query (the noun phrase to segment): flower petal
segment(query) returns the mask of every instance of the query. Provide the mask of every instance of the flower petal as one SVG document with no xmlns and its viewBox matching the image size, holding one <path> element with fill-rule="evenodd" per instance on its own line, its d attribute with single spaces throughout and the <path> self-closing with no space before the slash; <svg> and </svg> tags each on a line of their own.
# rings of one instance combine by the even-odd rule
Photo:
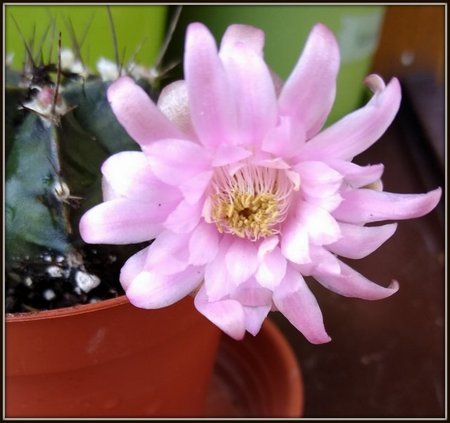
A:
<svg viewBox="0 0 450 423">
<path fill-rule="evenodd" d="M 169 275 L 183 271 L 189 266 L 189 255 L 186 246 L 190 237 L 190 234 L 180 234 L 167 230 L 161 233 L 150 245 L 145 264 L 145 270 L 155 272 L 162 275 Z"/>
<path fill-rule="evenodd" d="M 258 334 L 261 328 L 263 323 L 271 309 L 270 305 L 266 306 L 262 306 L 256 307 L 244 306 L 243 308 L 245 316 L 245 324 L 246 330 L 254 336 Z"/>
<path fill-rule="evenodd" d="M 143 271 L 148 253 L 149 247 L 146 247 L 133 255 L 127 260 L 121 269 L 120 274 L 120 282 L 124 290 L 126 291 L 130 285 L 133 280 Z"/>
<path fill-rule="evenodd" d="M 301 56 L 293 71 L 283 86 L 279 99 L 280 114 L 294 116 L 304 124 L 307 139 L 311 138 L 320 130 L 330 111 L 335 98 L 336 86 L 336 79 L 339 66 L 339 49 L 336 39 L 330 30 L 321 24 L 316 24 L 312 30 L 308 38 Z"/>
<path fill-rule="evenodd" d="M 188 246 L 189 254 L 189 262 L 194 265 L 204 265 L 212 261 L 215 257 L 217 253 L 219 245 L 219 235 L 217 229 L 214 224 L 210 224 L 202 222 L 194 229 L 191 235 Z"/>
<path fill-rule="evenodd" d="M 380 180 L 384 170 L 384 164 L 378 164 L 374 165 L 360 166 L 351 162 L 340 160 L 332 160 L 328 161 L 328 165 L 334 169 L 342 175 L 349 186 L 353 188 L 360 188 Z"/>
<path fill-rule="evenodd" d="M 184 73 L 188 91 L 189 105 L 193 125 L 201 143 L 211 148 L 215 148 L 221 144 L 229 143 L 233 138 L 236 131 L 236 114 L 226 74 L 218 55 L 214 38 L 206 27 L 200 23 L 192 23 L 187 27 L 184 61 Z"/>
<path fill-rule="evenodd" d="M 306 161 L 298 163 L 294 168 L 298 171 L 300 175 L 301 185 L 301 190 L 310 197 L 327 197 L 337 192 L 341 185 L 343 180 L 343 178 L 341 174 L 323 162 L 315 161 Z"/>
<path fill-rule="evenodd" d="M 201 217 L 203 205 L 203 203 L 201 200 L 194 204 L 192 204 L 186 200 L 182 200 L 178 205 L 168 216 L 164 223 L 164 227 L 172 231 L 180 234 L 185 233 L 191 232 L 197 225 Z"/>
<path fill-rule="evenodd" d="M 213 175 L 213 171 L 206 171 L 196 175 L 192 177 L 187 181 L 180 185 L 179 188 L 188 204 L 196 204 L 200 199 L 203 195 L 208 187 L 211 179 Z"/>
<path fill-rule="evenodd" d="M 277 118 L 277 100 L 274 86 L 270 72 L 260 54 L 254 52 L 251 46 L 241 43 L 236 43 L 233 48 L 220 53 L 221 58 L 228 76 L 231 92 L 236 102 L 238 132 L 232 140 L 240 145 L 259 145 L 269 129 L 275 125 Z"/>
<path fill-rule="evenodd" d="M 340 229 L 334 217 L 326 210 L 316 205 L 306 201 L 297 200 L 297 204 L 291 204 L 291 215 L 286 221 L 283 227 L 282 250 L 286 257 L 297 263 L 304 263 L 309 261 L 307 248 L 305 237 L 305 232 L 307 235 L 307 239 L 317 245 L 322 245 L 334 242 L 340 237 Z M 293 247 L 298 251 L 291 250 Z M 300 247 L 304 251 L 299 251 Z"/>
<path fill-rule="evenodd" d="M 334 254 L 330 253 L 327 249 L 321 246 L 310 245 L 310 253 L 311 261 L 308 263 L 294 264 L 294 268 L 300 272 L 304 276 L 310 276 L 314 273 L 320 272 L 330 274 L 339 274 L 341 270 L 340 268 L 339 261 Z"/>
<path fill-rule="evenodd" d="M 319 271 L 313 273 L 313 277 L 326 288 L 342 296 L 359 298 L 369 300 L 376 300 L 388 297 L 394 294 L 399 288 L 398 282 L 394 281 L 386 288 L 372 282 L 342 262 L 339 261 L 341 272 L 340 274 L 331 274 Z"/>
<path fill-rule="evenodd" d="M 284 116 L 279 116 L 279 121 L 277 125 L 269 129 L 262 143 L 262 150 L 274 154 L 275 156 L 287 158 L 298 155 L 299 150 L 306 140 L 305 128 L 300 123 L 300 122 Z"/>
<path fill-rule="evenodd" d="M 233 239 L 231 236 L 223 236 L 219 244 L 219 249 L 214 259 L 205 266 L 205 280 L 204 284 L 205 288 L 205 292 L 210 302 L 214 302 L 222 299 L 230 294 L 236 287 L 228 273 L 225 258 L 226 254 Z"/>
<path fill-rule="evenodd" d="M 164 202 L 170 201 L 174 202 L 181 199 L 181 195 L 177 189 L 162 182 L 153 175 L 148 161 L 145 155 L 141 152 L 121 152 L 109 157 L 103 164 L 101 170 L 104 177 L 112 190 L 118 195 L 146 202 L 160 202 L 161 198 Z"/>
<path fill-rule="evenodd" d="M 221 41 L 220 48 L 220 54 L 231 54 L 236 44 L 242 43 L 249 47 L 256 53 L 262 56 L 265 38 L 264 32 L 260 29 L 249 25 L 238 24 L 234 24 L 227 27 Z M 230 53 L 227 53 L 229 49 Z"/>
<path fill-rule="evenodd" d="M 209 301 L 204 287 L 202 287 L 196 295 L 194 302 L 196 309 L 228 335 L 236 340 L 242 340 L 245 334 L 245 315 L 242 305 L 237 301 L 229 299 L 213 302 Z"/>
<path fill-rule="evenodd" d="M 331 244 L 327 245 L 328 250 L 338 255 L 353 259 L 360 259 L 366 257 L 377 249 L 395 233 L 397 227 L 396 223 L 373 227 L 368 227 L 343 223 L 339 224 L 341 230 L 342 238 Z"/>
<path fill-rule="evenodd" d="M 113 200 L 102 203 L 87 211 L 82 217 L 79 224 L 80 234 L 83 240 L 88 243 L 99 244 L 127 244 L 148 241 L 155 238 L 162 230 L 162 223 L 171 208 L 164 204 L 147 203 L 118 198 Z"/>
<path fill-rule="evenodd" d="M 256 279 L 261 286 L 268 288 L 272 290 L 276 288 L 284 277 L 286 272 L 287 262 L 279 247 L 276 247 L 271 251 L 266 254 L 260 259 L 261 261 L 255 275 Z"/>
<path fill-rule="evenodd" d="M 288 268 L 285 277 L 274 293 L 273 300 L 276 307 L 312 344 L 328 343 L 331 339 L 326 332 L 324 327 L 322 314 L 315 298 L 300 274 L 291 268 Z"/>
<path fill-rule="evenodd" d="M 191 117 L 191 113 L 189 109 L 189 104 L 187 86 L 185 80 L 178 80 L 164 87 L 159 95 L 157 105 L 159 110 L 178 128 L 190 139 L 192 140 L 197 138 L 195 131 L 192 125 Z"/>
<path fill-rule="evenodd" d="M 387 220 L 396 220 L 420 217 L 430 212 L 438 204 L 442 191 L 440 187 L 425 194 L 399 194 L 386 192 L 382 192 L 369 189 L 359 189 L 346 192 L 342 194 L 343 200 L 336 210 L 332 213 L 335 218 L 343 222 L 359 224 Z"/>
<path fill-rule="evenodd" d="M 147 271 L 142 272 L 132 281 L 127 290 L 126 294 L 131 303 L 137 307 L 147 309 L 156 309 L 168 306 L 182 299 L 196 289 L 201 282 L 203 275 L 203 270 L 199 267 L 191 266 L 182 272 L 172 275 L 160 275 L 155 272 Z"/>
<path fill-rule="evenodd" d="M 114 82 L 108 89 L 107 94 L 108 100 L 115 115 L 120 123 L 134 140 L 142 146 L 147 145 L 156 140 L 166 138 L 183 138 L 183 134 L 160 112 L 156 106 L 148 96 L 146 92 L 129 77 L 121 77 Z"/>
<path fill-rule="evenodd" d="M 255 279 L 253 277 L 247 281 L 241 284 L 230 294 L 230 298 L 238 301 L 244 306 L 254 307 L 265 306 L 271 306 L 272 300 L 272 291 L 264 287 L 261 287 Z"/>
<path fill-rule="evenodd" d="M 333 216 L 328 211 L 309 203 L 303 202 L 301 206 L 301 210 L 299 214 L 301 220 L 306 227 L 310 238 L 313 243 L 317 245 L 325 245 L 336 241 L 341 235 L 339 226 Z"/>
<path fill-rule="evenodd" d="M 305 144 L 299 156 L 304 160 L 315 160 L 338 159 L 350 160 L 357 155 L 367 149 L 379 139 L 389 126 L 393 120 L 400 106 L 401 94 L 400 84 L 396 78 L 393 78 L 385 89 L 381 91 L 376 92 L 370 101 L 362 108 L 346 116 L 320 133 Z"/>
<path fill-rule="evenodd" d="M 287 218 L 282 229 L 281 246 L 281 250 L 284 256 L 289 260 L 295 263 L 307 263 L 311 261 L 309 253 L 309 239 L 307 229 L 300 220 L 295 215 Z"/>
<path fill-rule="evenodd" d="M 235 237 L 233 241 L 229 247 L 225 257 L 226 264 L 229 277 L 236 286 L 250 278 L 254 274 L 257 269 L 258 265 L 257 248 L 254 243 L 246 239 Z"/>
<path fill-rule="evenodd" d="M 168 139 L 159 141 L 153 143 L 144 149 L 154 175 L 162 181 L 170 185 L 178 186 L 184 183 L 190 178 L 209 169 L 209 163 L 208 155 L 203 147 L 190 141 L 172 139 Z"/>
<path fill-rule="evenodd" d="M 227 165 L 235 163 L 251 156 L 252 152 L 242 147 L 226 144 L 221 144 L 217 149 L 215 153 L 214 158 L 212 162 L 212 166 L 218 167 Z"/>
</svg>

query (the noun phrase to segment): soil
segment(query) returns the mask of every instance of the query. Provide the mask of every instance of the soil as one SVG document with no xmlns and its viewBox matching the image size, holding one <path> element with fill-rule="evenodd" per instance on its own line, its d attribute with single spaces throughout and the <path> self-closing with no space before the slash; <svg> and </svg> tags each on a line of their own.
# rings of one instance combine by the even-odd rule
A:
<svg viewBox="0 0 450 423">
<path fill-rule="evenodd" d="M 61 255 L 50 251 L 44 252 L 37 259 L 24 261 L 7 270 L 6 275 L 5 298 L 5 313 L 13 313 L 46 310 L 68 307 L 76 305 L 92 303 L 119 296 L 125 294 L 119 282 L 120 270 L 127 258 L 148 244 L 136 246 L 127 247 L 125 252 L 123 245 L 119 256 L 117 247 L 93 246 L 86 246 L 80 253 L 81 260 L 74 262 Z"/>
</svg>

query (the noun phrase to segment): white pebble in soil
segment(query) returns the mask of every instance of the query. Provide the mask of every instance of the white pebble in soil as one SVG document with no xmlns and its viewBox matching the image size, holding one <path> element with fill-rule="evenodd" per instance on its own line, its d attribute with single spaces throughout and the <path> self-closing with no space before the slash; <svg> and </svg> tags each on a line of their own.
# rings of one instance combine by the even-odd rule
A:
<svg viewBox="0 0 450 423">
<path fill-rule="evenodd" d="M 53 290 L 49 289 L 48 289 L 43 292 L 43 297 L 48 301 L 49 301 L 53 300 L 56 296 L 55 292 Z"/>
<path fill-rule="evenodd" d="M 76 275 L 75 276 L 75 281 L 77 285 L 80 289 L 86 293 L 97 287 L 100 283 L 100 279 L 95 275 L 80 271 L 77 271 Z"/>
<path fill-rule="evenodd" d="M 58 278 L 63 277 L 65 273 L 64 271 L 61 267 L 57 266 L 48 266 L 46 270 L 49 276 L 53 278 Z"/>
</svg>

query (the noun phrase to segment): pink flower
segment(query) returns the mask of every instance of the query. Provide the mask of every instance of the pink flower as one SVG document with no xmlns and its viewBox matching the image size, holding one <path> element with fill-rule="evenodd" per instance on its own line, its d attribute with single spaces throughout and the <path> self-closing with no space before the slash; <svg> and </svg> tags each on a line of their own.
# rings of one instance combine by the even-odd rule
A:
<svg viewBox="0 0 450 423">
<path fill-rule="evenodd" d="M 198 310 L 233 338 L 241 339 L 247 331 L 256 335 L 270 310 L 280 310 L 311 343 L 329 342 L 320 309 L 303 276 L 311 276 L 328 289 L 345 296 L 374 300 L 388 297 L 398 290 L 397 281 L 386 287 L 373 283 L 339 260 L 338 256 L 357 259 L 367 256 L 394 234 L 397 224 L 365 227 L 366 223 L 419 217 L 431 211 L 441 198 L 441 188 L 425 194 L 396 194 L 381 191 L 382 164 L 361 167 L 350 161 L 376 142 L 389 126 L 398 110 L 401 97 L 399 81 L 394 78 L 386 85 L 378 75 L 367 76 L 366 83 L 374 94 L 368 104 L 319 133 L 334 101 L 339 59 L 338 45 L 332 33 L 320 23 L 313 28 L 299 61 L 282 87 L 263 60 L 264 33 L 256 28 L 234 24 L 227 29 L 218 52 L 213 37 L 202 24 L 194 23 L 188 27 L 184 61 L 185 81 L 177 81 L 162 91 L 157 107 L 137 84 L 127 77 L 120 78 L 109 88 L 108 97 L 117 119 L 141 147 L 142 152 L 123 152 L 110 157 L 103 166 L 105 202 L 87 212 L 79 225 L 85 242 L 123 244 L 155 240 L 151 245 L 128 259 L 121 272 L 121 282 L 130 301 L 136 306 L 149 309 L 167 306 L 192 293 Z"/>
</svg>

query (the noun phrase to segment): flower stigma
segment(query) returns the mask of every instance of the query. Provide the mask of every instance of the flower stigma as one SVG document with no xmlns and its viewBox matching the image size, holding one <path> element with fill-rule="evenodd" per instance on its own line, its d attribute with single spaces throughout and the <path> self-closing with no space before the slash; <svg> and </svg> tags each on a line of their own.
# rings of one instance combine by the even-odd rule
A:
<svg viewBox="0 0 450 423">
<path fill-rule="evenodd" d="M 212 185 L 213 191 L 211 198 L 212 207 L 211 212 L 211 217 L 220 233 L 227 233 L 254 241 L 280 232 L 279 226 L 285 219 L 289 206 L 293 183 L 286 175 L 284 170 L 275 169 L 251 165 L 245 165 L 232 174 L 228 168 L 224 167 L 217 169 L 214 176 Z"/>
</svg>

